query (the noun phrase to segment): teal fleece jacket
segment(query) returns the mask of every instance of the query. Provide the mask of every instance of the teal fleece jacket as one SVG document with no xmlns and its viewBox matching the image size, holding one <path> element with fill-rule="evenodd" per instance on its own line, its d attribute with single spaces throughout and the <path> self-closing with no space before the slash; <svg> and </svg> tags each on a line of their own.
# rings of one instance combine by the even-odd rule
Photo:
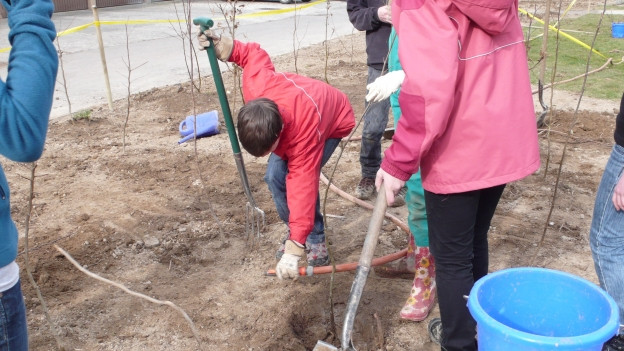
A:
<svg viewBox="0 0 624 351">
<path fill-rule="evenodd" d="M 56 36 L 56 30 L 51 18 L 54 6 L 51 0 L 2 0 L 2 5 L 7 9 L 9 30 L 9 41 L 12 47 L 9 57 L 8 72 L 6 82 L 0 81 L 0 154 L 11 160 L 19 162 L 31 162 L 37 160 L 43 152 L 52 102 L 58 65 L 58 58 L 53 42 Z M 10 214 L 10 192 L 4 171 L 0 167 L 0 268 L 15 260 L 17 253 L 18 232 Z"/>
</svg>

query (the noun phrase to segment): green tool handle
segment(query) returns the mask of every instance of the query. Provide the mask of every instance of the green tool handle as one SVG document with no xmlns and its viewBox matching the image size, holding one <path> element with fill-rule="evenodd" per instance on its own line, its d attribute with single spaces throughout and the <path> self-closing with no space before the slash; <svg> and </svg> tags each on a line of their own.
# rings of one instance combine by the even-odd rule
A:
<svg viewBox="0 0 624 351">
<path fill-rule="evenodd" d="M 224 86 L 221 73 L 214 48 L 214 43 L 212 38 L 208 38 L 210 45 L 206 50 L 210 64 L 217 91 L 228 133 L 234 154 L 240 154 L 241 152 L 231 113 Z M 211 28 L 214 24 L 213 20 L 205 17 L 201 17 L 193 19 L 193 24 L 200 26 L 202 32 Z"/>
</svg>

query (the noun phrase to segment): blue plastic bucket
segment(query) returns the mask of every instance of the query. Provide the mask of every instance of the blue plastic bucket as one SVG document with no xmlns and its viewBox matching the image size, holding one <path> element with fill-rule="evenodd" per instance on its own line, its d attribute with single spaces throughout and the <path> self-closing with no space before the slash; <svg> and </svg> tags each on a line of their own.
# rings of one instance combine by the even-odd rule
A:
<svg viewBox="0 0 624 351">
<path fill-rule="evenodd" d="M 616 22 L 612 23 L 612 37 L 615 38 L 624 38 L 624 22 Z"/>
<path fill-rule="evenodd" d="M 568 273 L 542 268 L 511 268 L 486 275 L 475 283 L 469 295 L 468 307 L 477 324 L 478 346 L 480 351 L 504 350 L 523 351 L 551 350 L 600 351 L 604 342 L 614 336 L 619 327 L 619 315 L 617 306 L 614 300 L 598 286 L 588 281 Z"/>
</svg>

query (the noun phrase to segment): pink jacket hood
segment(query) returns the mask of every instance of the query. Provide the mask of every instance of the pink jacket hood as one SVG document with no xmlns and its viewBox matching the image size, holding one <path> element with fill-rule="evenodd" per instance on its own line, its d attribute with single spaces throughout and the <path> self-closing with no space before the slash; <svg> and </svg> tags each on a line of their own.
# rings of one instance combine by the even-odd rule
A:
<svg viewBox="0 0 624 351">
<path fill-rule="evenodd" d="M 497 35 L 502 33 L 517 16 L 517 6 L 515 0 L 450 0 L 457 8 L 457 9 L 484 31 L 490 35 Z"/>
<path fill-rule="evenodd" d="M 523 34 L 517 11 L 517 0 L 392 0 L 392 17 L 399 40 L 399 58 L 406 76 L 398 99 L 402 112 L 391 146 L 387 149 L 381 167 L 396 178 L 406 180 L 420 168 L 424 189 L 439 194 L 464 192 L 503 184 L 525 177 L 539 168 L 539 151 L 535 117 Z"/>
</svg>

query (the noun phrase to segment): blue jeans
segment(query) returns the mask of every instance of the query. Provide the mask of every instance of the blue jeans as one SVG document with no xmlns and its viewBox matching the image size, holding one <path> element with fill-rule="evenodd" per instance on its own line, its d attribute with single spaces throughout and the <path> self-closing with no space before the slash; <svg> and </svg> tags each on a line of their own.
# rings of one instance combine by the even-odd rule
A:
<svg viewBox="0 0 624 351">
<path fill-rule="evenodd" d="M 271 153 L 269 157 L 267 168 L 264 179 L 272 195 L 279 216 L 288 226 L 289 220 L 289 210 L 287 202 L 286 183 L 286 177 L 288 173 L 288 163 L 273 153 Z M 313 244 L 323 243 L 325 239 L 323 218 L 320 209 L 320 198 L 317 193 L 315 216 L 315 222 L 312 231 L 307 238 L 306 242 Z M 321 168 L 328 161 L 336 147 L 339 145 L 340 139 L 329 139 L 325 142 L 321 164 Z"/>
<path fill-rule="evenodd" d="M 597 192 L 590 232 L 590 244 L 596 272 L 601 286 L 615 301 L 619 307 L 620 325 L 620 331 L 623 331 L 624 313 L 624 272 L 622 268 L 624 264 L 624 211 L 617 211 L 613 205 L 612 198 L 615 186 L 623 175 L 624 165 L 624 146 L 614 145 L 610 157 L 607 163 Z"/>
<path fill-rule="evenodd" d="M 375 178 L 381 163 L 381 139 L 388 122 L 388 117 L 390 106 L 389 98 L 376 103 L 365 103 L 366 112 L 363 116 L 364 123 L 361 142 L 360 159 L 362 177 L 371 178 Z M 368 67 L 368 72 L 367 85 L 375 81 L 383 72 L 372 67 Z"/>
<path fill-rule="evenodd" d="M 15 351 L 28 350 L 28 340 L 26 316 L 24 300 L 22 294 L 20 282 L 19 281 L 11 288 L 4 292 L 0 293 L 0 351 Z"/>
</svg>

